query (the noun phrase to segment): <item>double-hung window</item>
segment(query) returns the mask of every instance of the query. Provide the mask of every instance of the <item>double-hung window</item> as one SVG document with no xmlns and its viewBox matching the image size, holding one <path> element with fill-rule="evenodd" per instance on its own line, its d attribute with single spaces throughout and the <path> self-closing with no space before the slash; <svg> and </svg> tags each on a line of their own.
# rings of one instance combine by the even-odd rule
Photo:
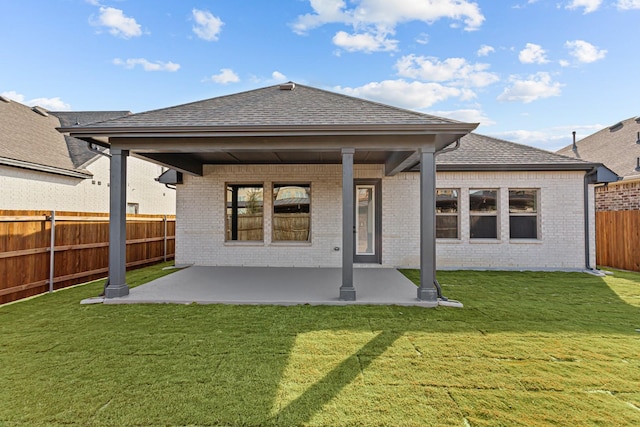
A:
<svg viewBox="0 0 640 427">
<path fill-rule="evenodd" d="M 273 232 L 272 241 L 309 241 L 311 221 L 310 212 L 311 191 L 310 184 L 281 184 L 275 183 L 273 186 Z"/>
<path fill-rule="evenodd" d="M 436 238 L 447 239 L 459 239 L 458 227 L 459 221 L 459 190 L 455 189 L 436 189 Z"/>
<path fill-rule="evenodd" d="M 538 239 L 538 191 L 534 189 L 509 189 L 509 213 L 510 235 L 510 239 Z"/>
<path fill-rule="evenodd" d="M 263 241 L 264 237 L 263 194 L 263 184 L 228 184 L 226 187 L 226 241 Z"/>
<path fill-rule="evenodd" d="M 470 228 L 470 239 L 498 239 L 498 234 L 497 226 L 498 222 L 498 189 L 470 189 L 469 194 Z"/>
</svg>

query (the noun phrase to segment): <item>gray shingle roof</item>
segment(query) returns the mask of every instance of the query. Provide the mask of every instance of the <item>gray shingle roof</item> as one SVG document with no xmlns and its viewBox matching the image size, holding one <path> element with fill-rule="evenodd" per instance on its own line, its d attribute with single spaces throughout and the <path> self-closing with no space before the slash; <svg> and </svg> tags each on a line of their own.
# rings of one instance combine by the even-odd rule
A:
<svg viewBox="0 0 640 427">
<path fill-rule="evenodd" d="M 355 125 L 369 124 L 373 125 L 398 124 L 405 125 L 454 124 L 459 122 L 386 105 L 306 86 L 296 84 L 294 90 L 280 90 L 278 85 L 210 99 L 163 109 L 140 113 L 102 123 L 101 127 L 110 128 L 167 127 L 182 127 L 199 126 L 206 127 L 229 126 L 278 126 Z"/>
<path fill-rule="evenodd" d="M 625 120 L 617 124 L 599 131 L 576 142 L 577 151 L 572 151 L 572 144 L 558 151 L 559 154 L 594 162 L 602 163 L 622 177 L 639 176 L 640 172 L 636 171 L 637 159 L 640 155 L 640 144 L 636 143 L 640 129 L 640 118 L 633 117 Z"/>
<path fill-rule="evenodd" d="M 456 150 L 438 155 L 436 159 L 438 170 L 503 170 L 507 169 L 514 170 L 559 170 L 568 169 L 587 170 L 593 168 L 593 163 L 578 159 L 571 158 L 540 149 L 474 133 L 469 133 L 461 139 L 460 147 Z"/>
<path fill-rule="evenodd" d="M 72 126 L 78 124 L 90 124 L 127 116 L 131 114 L 129 111 L 67 111 L 63 112 L 49 112 L 58 118 L 61 126 Z M 95 158 L 98 154 L 88 149 L 86 142 L 70 136 L 65 136 L 65 139 L 70 157 L 75 167 L 80 167 L 84 165 L 89 161 Z"/>
<path fill-rule="evenodd" d="M 27 165 L 34 169 L 43 169 L 38 166 L 48 167 L 65 171 L 74 171 L 75 168 L 70 158 L 65 139 L 56 129 L 59 124 L 59 119 L 52 115 L 44 116 L 36 112 L 32 108 L 14 101 L 6 102 L 0 100 L 0 157 L 5 159 L 4 163 L 14 165 L 18 164 Z"/>
</svg>

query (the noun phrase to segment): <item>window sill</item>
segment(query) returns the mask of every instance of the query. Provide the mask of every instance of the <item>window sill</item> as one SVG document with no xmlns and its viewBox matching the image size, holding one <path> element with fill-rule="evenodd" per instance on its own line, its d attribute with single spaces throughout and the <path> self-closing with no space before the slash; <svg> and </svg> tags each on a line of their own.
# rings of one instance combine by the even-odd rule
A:
<svg viewBox="0 0 640 427">
<path fill-rule="evenodd" d="M 499 244 L 503 243 L 503 241 L 498 239 L 488 238 L 470 238 L 468 243 L 475 244 Z"/>
<path fill-rule="evenodd" d="M 312 243 L 309 241 L 277 241 L 275 242 L 271 242 L 270 246 L 281 247 L 311 247 Z"/>
<path fill-rule="evenodd" d="M 462 243 L 462 240 L 461 239 L 451 238 L 436 238 L 436 242 L 438 243 L 453 244 L 458 244 Z"/>
<path fill-rule="evenodd" d="M 543 244 L 542 240 L 538 239 L 530 239 L 525 238 L 521 239 L 510 239 L 509 242 L 511 244 Z"/>
<path fill-rule="evenodd" d="M 265 245 L 263 241 L 226 241 L 225 243 L 224 241 L 224 246 L 228 246 L 249 247 L 261 247 Z"/>
</svg>

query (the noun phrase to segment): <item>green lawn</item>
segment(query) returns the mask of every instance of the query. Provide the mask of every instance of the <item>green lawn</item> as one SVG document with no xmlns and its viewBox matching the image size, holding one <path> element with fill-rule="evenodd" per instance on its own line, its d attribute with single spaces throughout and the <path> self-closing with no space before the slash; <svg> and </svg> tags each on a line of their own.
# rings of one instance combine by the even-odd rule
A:
<svg viewBox="0 0 640 427">
<path fill-rule="evenodd" d="M 195 305 L 79 305 L 81 299 L 99 294 L 100 282 L 0 307 L 0 426 L 168 426 L 172 425 L 279 426 L 630 426 L 640 423 L 640 274 L 619 272 L 605 279 L 578 273 L 438 272 L 446 296 L 463 301 L 464 309 L 385 306 L 310 307 Z M 158 266 L 131 272 L 127 282 L 138 284 L 164 273 Z M 415 280 L 416 271 L 404 272 Z"/>
</svg>

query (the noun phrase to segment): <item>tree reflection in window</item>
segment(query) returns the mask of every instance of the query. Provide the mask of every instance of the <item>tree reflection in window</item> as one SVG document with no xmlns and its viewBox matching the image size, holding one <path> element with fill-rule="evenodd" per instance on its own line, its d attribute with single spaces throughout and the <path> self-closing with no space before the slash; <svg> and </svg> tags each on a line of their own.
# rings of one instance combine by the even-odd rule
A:
<svg viewBox="0 0 640 427">
<path fill-rule="evenodd" d="M 311 200 L 310 193 L 310 184 L 279 184 L 275 183 L 273 187 L 273 230 L 272 241 L 310 241 L 310 204 Z"/>
</svg>

